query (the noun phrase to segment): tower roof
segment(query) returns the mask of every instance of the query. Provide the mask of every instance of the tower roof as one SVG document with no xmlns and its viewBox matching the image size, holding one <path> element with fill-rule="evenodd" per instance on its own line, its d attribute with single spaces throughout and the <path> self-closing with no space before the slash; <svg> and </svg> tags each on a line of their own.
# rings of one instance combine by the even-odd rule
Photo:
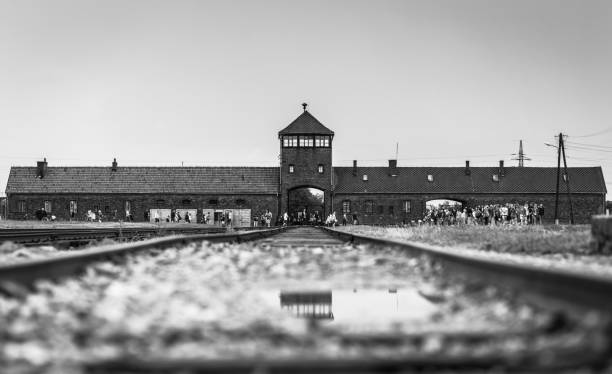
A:
<svg viewBox="0 0 612 374">
<path fill-rule="evenodd" d="M 299 116 L 290 124 L 285 128 L 279 132 L 279 136 L 286 135 L 308 134 L 325 135 L 334 135 L 334 132 L 326 127 L 304 108 L 304 112 Z"/>
</svg>

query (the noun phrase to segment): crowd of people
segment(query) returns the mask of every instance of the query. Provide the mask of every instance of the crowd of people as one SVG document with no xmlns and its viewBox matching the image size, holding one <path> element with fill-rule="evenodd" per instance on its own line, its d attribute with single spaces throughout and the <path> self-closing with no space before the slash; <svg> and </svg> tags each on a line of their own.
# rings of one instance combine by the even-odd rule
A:
<svg viewBox="0 0 612 374">
<path fill-rule="evenodd" d="M 513 203 L 497 204 L 481 205 L 473 207 L 463 207 L 460 205 L 443 205 L 436 207 L 428 206 L 422 222 L 433 225 L 475 224 L 476 225 L 525 225 L 542 224 L 544 213 L 544 207 L 542 204 L 528 203 L 523 204 Z"/>
</svg>

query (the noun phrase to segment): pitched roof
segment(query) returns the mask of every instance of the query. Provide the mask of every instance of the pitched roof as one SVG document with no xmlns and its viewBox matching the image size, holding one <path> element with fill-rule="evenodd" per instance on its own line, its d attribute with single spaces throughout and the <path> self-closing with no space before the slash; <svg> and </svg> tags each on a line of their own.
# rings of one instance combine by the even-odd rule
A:
<svg viewBox="0 0 612 374">
<path fill-rule="evenodd" d="M 204 193 L 219 194 L 223 193 L 268 194 L 278 192 L 279 172 L 278 167 L 118 167 L 114 173 L 110 167 L 48 167 L 46 176 L 41 179 L 36 177 L 36 167 L 11 167 L 6 190 L 7 193 Z"/>
<path fill-rule="evenodd" d="M 335 193 L 394 193 L 526 193 L 554 193 L 556 188 L 556 167 L 505 167 L 505 175 L 499 178 L 499 182 L 493 181 L 493 175 L 499 172 L 498 167 L 470 167 L 470 175 L 465 175 L 465 167 L 398 167 L 395 172 L 395 177 L 390 175 L 390 169 L 386 167 L 358 167 L 356 176 L 353 176 L 353 167 L 335 167 Z M 571 191 L 577 193 L 606 193 L 606 188 L 601 167 L 576 167 L 568 169 Z M 565 193 L 565 185 L 561 179 L 561 191 Z M 368 181 L 363 181 L 363 174 L 368 174 Z M 428 175 L 433 175 L 433 182 L 428 182 Z"/>
<path fill-rule="evenodd" d="M 326 127 L 311 114 L 306 110 L 283 130 L 279 131 L 279 136 L 283 135 L 302 134 L 335 135 L 333 134 L 335 133 Z"/>
</svg>

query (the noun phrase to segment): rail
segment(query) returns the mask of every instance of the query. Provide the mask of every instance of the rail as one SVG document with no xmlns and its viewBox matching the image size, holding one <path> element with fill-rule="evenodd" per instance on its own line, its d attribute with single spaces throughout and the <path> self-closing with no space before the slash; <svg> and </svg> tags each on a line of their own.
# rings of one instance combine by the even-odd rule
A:
<svg viewBox="0 0 612 374">
<path fill-rule="evenodd" d="M 446 270 L 459 276 L 468 281 L 475 280 L 514 290 L 520 290 L 520 296 L 538 304 L 553 305 L 583 309 L 594 309 L 608 313 L 612 312 L 612 278 L 590 274 L 578 273 L 560 269 L 552 269 L 539 267 L 527 264 L 510 263 L 491 259 L 477 258 L 467 255 L 451 252 L 441 248 L 419 243 L 372 237 L 340 231 L 325 226 L 324 230 L 346 241 L 358 244 L 362 243 L 401 248 L 415 256 L 424 255 L 442 264 Z"/>
<path fill-rule="evenodd" d="M 77 273 L 89 263 L 110 258 L 115 256 L 128 254 L 159 247 L 186 243 L 199 240 L 206 240 L 212 242 L 241 242 L 259 239 L 282 232 L 286 228 L 274 228 L 272 229 L 213 234 L 173 235 L 135 242 L 116 244 L 62 254 L 58 254 L 52 257 L 27 261 L 19 263 L 4 265 L 0 265 L 0 283 L 28 285 L 39 279 L 49 279 L 63 277 Z"/>
</svg>

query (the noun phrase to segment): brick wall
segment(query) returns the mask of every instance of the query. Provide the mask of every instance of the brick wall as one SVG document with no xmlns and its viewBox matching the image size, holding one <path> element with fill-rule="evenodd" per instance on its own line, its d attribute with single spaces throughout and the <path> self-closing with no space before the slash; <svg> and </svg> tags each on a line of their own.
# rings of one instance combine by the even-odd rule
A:
<svg viewBox="0 0 612 374">
<path fill-rule="evenodd" d="M 544 221 L 550 223 L 554 220 L 555 194 L 509 195 L 467 195 L 459 194 L 451 195 L 447 194 L 443 195 L 433 194 L 426 195 L 416 194 L 336 194 L 333 198 L 333 209 L 339 219 L 342 215 L 343 207 L 343 201 L 350 201 L 351 214 L 356 213 L 361 224 L 392 224 L 419 220 L 424 217 L 426 201 L 438 199 L 446 199 L 460 201 L 468 206 L 473 206 L 490 204 L 520 203 L 518 204 L 531 203 L 543 204 L 545 210 Z M 603 212 L 604 196 L 600 194 L 572 194 L 575 223 L 589 223 L 591 216 Z M 561 194 L 559 202 L 559 218 L 562 223 L 569 223 L 569 204 L 566 196 Z M 373 202 L 373 213 L 366 214 L 366 204 L 368 200 Z M 403 213 L 403 204 L 405 200 L 410 201 L 410 213 Z"/>
<path fill-rule="evenodd" d="M 252 216 L 256 214 L 260 215 L 268 208 L 274 215 L 273 219 L 275 223 L 278 203 L 278 198 L 276 194 L 262 195 L 223 195 L 219 194 L 211 195 L 195 195 L 179 194 L 175 195 L 155 194 L 141 194 L 121 195 L 107 194 L 103 195 L 89 194 L 70 195 L 66 194 L 34 194 L 20 195 L 14 194 L 9 196 L 9 211 L 8 215 L 10 219 L 34 219 L 34 212 L 43 207 L 45 200 L 51 201 L 52 213 L 60 220 L 69 220 L 69 208 L 71 199 L 77 201 L 77 220 L 85 220 L 85 215 L 88 210 L 92 210 L 97 206 L 109 220 L 125 220 L 125 201 L 131 201 L 131 213 L 135 221 L 144 221 L 144 215 L 147 210 L 155 208 L 176 209 L 198 209 L 198 222 L 201 218 L 201 209 L 251 209 Z M 21 199 L 26 202 L 26 213 L 18 213 L 18 203 Z M 210 200 L 216 200 L 218 204 L 212 204 Z"/>
</svg>

